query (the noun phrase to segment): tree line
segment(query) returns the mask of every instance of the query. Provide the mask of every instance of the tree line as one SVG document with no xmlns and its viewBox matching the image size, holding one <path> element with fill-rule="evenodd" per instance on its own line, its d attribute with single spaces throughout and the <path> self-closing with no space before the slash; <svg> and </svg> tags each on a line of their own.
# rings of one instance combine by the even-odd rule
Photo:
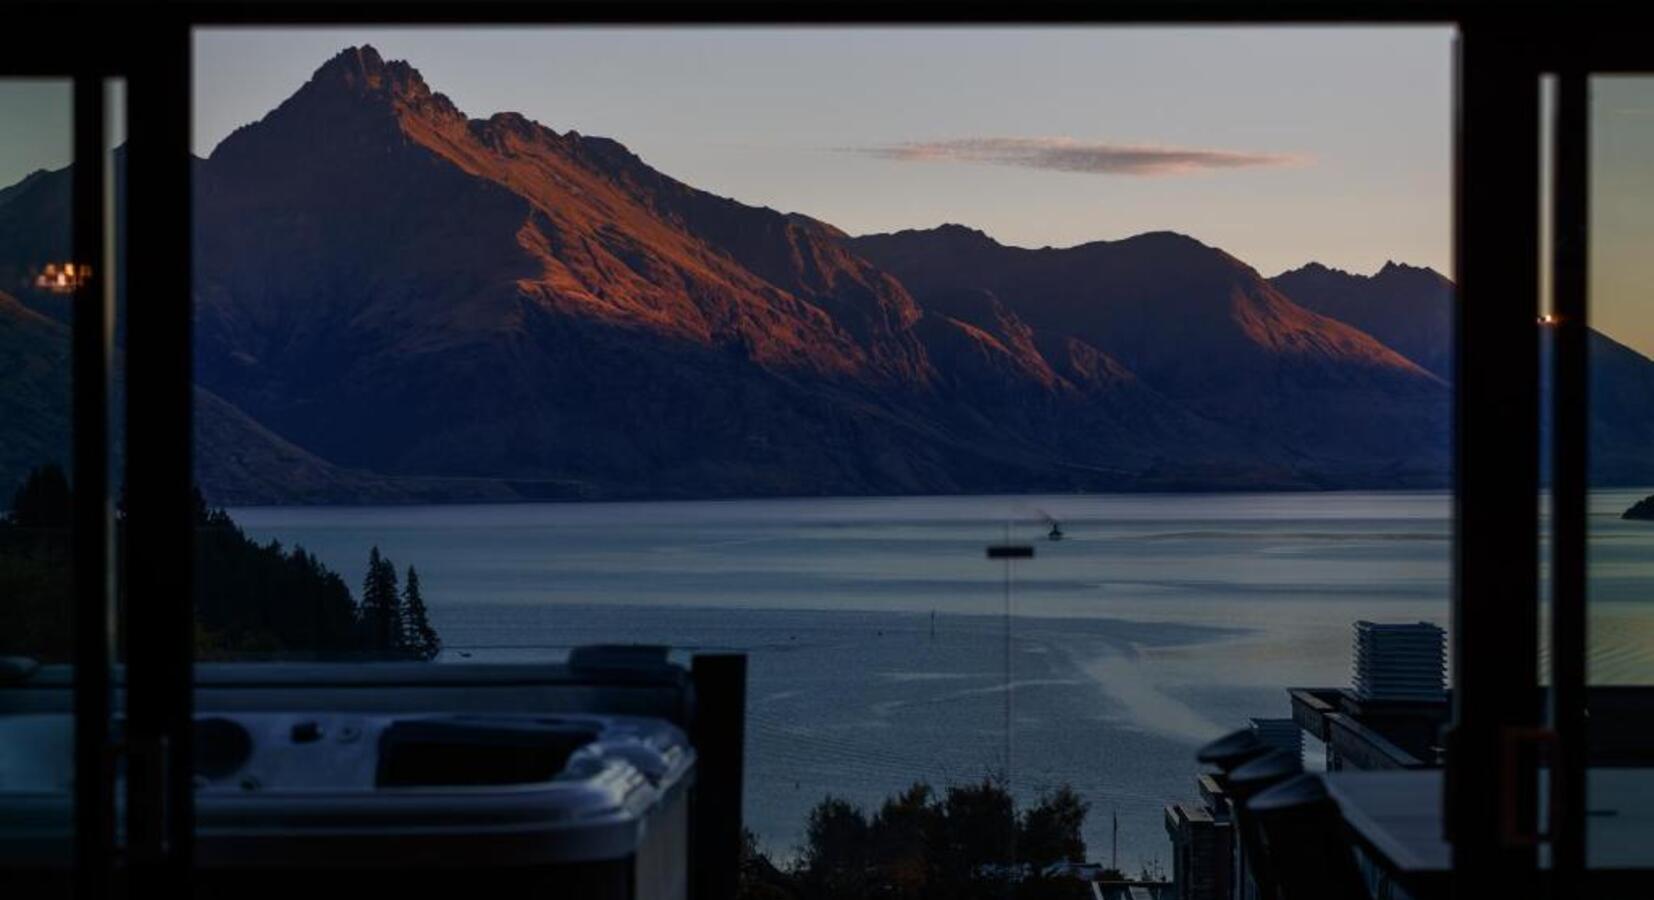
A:
<svg viewBox="0 0 1654 900">
<path fill-rule="evenodd" d="M 409 565 L 405 581 L 399 591 L 396 566 L 381 555 L 378 547 L 374 546 L 371 551 L 359 609 L 359 617 L 369 649 L 381 653 L 402 653 L 425 659 L 435 658 L 441 647 L 441 639 L 429 622 L 416 569 Z"/>
<path fill-rule="evenodd" d="M 301 546 L 286 548 L 278 540 L 261 544 L 248 537 L 224 509 L 211 508 L 197 490 L 195 497 L 196 544 L 194 561 L 196 652 L 199 659 L 269 656 L 314 658 L 433 659 L 441 651 L 441 637 L 430 623 L 417 572 L 411 565 L 399 586 L 396 567 L 373 547 L 359 605 L 344 580 Z M 67 662 L 73 658 L 71 542 L 72 489 L 61 467 L 50 465 L 33 470 L 13 498 L 9 513 L 0 517 L 0 655 L 25 655 L 46 662 Z M 116 508 L 116 555 L 124 556 L 125 516 Z M 117 607 L 125 609 L 124 580 L 117 579 Z"/>
<path fill-rule="evenodd" d="M 1004 782 L 991 776 L 976 782 L 950 786 L 939 793 L 922 780 L 891 796 L 871 813 L 840 797 L 827 796 L 809 812 L 804 843 L 790 862 L 778 863 L 759 848 L 751 832 L 746 835 L 739 900 L 1007 900 L 1079 900 L 1092 896 L 1088 884 L 1050 872 L 1054 863 L 1084 863 L 1087 850 L 1082 831 L 1090 805 L 1066 784 L 1043 793 L 1034 805 L 1020 812 Z"/>
</svg>

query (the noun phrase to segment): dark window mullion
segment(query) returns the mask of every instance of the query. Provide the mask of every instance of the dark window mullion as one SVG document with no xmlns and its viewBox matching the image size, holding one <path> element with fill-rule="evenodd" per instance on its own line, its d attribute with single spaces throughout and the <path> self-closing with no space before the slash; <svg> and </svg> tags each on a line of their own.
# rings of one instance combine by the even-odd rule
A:
<svg viewBox="0 0 1654 900">
<path fill-rule="evenodd" d="M 192 469 L 190 38 L 187 10 L 145 10 L 142 47 L 133 47 L 128 76 L 128 240 L 126 553 L 127 827 L 131 890 L 135 896 L 189 897 L 194 837 L 192 774 L 194 504 Z"/>
<path fill-rule="evenodd" d="M 73 81 L 74 142 L 72 180 L 72 261 L 76 266 L 91 265 L 90 274 L 74 294 L 72 326 L 73 482 L 72 538 L 74 615 L 75 789 L 75 897 L 88 899 L 107 896 L 114 851 L 115 818 L 113 753 L 110 745 L 111 675 L 113 658 L 112 507 L 110 499 L 110 379 L 112 302 L 108 292 L 110 257 L 104 255 L 107 201 L 105 81 L 84 72 Z"/>
<path fill-rule="evenodd" d="M 1560 753 L 1552 762 L 1555 831 L 1553 857 L 1558 896 L 1573 896 L 1585 864 L 1586 840 L 1587 668 L 1586 547 L 1588 471 L 1588 204 L 1588 75 L 1581 68 L 1569 63 L 1558 73 L 1552 187 L 1552 300 L 1555 317 L 1552 364 L 1551 617 L 1551 725 L 1557 734 Z"/>
<path fill-rule="evenodd" d="M 1538 860 L 1531 841 L 1537 787 L 1531 753 L 1518 752 L 1517 742 L 1538 724 L 1538 580 L 1539 392 L 1538 323 L 1539 195 L 1539 45 L 1533 24 L 1486 16 L 1463 22 L 1457 47 L 1455 201 L 1455 269 L 1462 290 L 1456 311 L 1453 709 L 1446 764 L 1444 805 L 1457 894 L 1526 896 Z"/>
</svg>

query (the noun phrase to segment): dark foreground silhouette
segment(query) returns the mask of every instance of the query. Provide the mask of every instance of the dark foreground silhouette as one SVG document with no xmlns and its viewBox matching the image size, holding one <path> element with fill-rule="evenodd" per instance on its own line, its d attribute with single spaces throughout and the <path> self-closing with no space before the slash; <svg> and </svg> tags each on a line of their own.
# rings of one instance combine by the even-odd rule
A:
<svg viewBox="0 0 1654 900">
<path fill-rule="evenodd" d="M 827 796 L 809 813 L 805 842 L 791 861 L 778 863 L 761 850 L 750 831 L 746 835 L 741 876 L 740 900 L 859 900 L 863 898 L 901 898 L 905 900 L 1006 900 L 1078 900 L 1092 896 L 1088 884 L 1052 870 L 1057 864 L 1085 862 L 1087 848 L 1082 835 L 1089 804 L 1065 784 L 1042 795 L 1034 806 L 1019 811 L 1001 779 L 986 776 L 981 781 L 948 787 L 940 794 L 923 781 L 889 797 L 871 814 L 842 798 Z M 1118 871 L 1103 874 L 1123 881 Z"/>
<path fill-rule="evenodd" d="M 410 567 L 400 586 L 395 566 L 373 548 L 359 605 L 342 578 L 301 547 L 285 548 L 277 541 L 261 544 L 247 537 L 225 510 L 210 508 L 196 493 L 196 649 L 198 659 L 261 657 L 307 659 L 346 658 L 433 659 L 441 649 L 441 639 L 430 623 L 416 570 Z M 0 655 L 24 655 L 45 662 L 69 662 L 73 657 L 71 537 L 72 488 L 61 467 L 50 465 L 33 470 L 11 502 L 10 512 L 0 518 Z M 117 548 L 123 543 L 124 515 L 117 513 Z M 117 578 L 117 603 L 124 607 L 124 584 Z"/>
</svg>

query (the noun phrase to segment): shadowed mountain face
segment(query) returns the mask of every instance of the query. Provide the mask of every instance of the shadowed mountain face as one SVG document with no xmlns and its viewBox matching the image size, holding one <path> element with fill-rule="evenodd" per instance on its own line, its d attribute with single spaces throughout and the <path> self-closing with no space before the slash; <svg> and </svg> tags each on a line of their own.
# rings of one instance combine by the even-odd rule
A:
<svg viewBox="0 0 1654 900">
<path fill-rule="evenodd" d="M 235 132 L 197 166 L 195 283 L 200 479 L 220 503 L 1074 490 L 1432 486 L 1447 483 L 1449 390 L 1425 333 L 1408 336 L 1363 293 L 1335 278 L 1268 281 L 1226 253 L 1170 232 L 1058 250 L 1013 249 L 960 226 L 852 239 L 827 223 L 716 197 L 659 173 L 615 141 L 554 131 L 510 113 L 470 120 L 408 66 L 359 47 L 340 53 L 267 117 Z M 46 250 L 5 243 L 67 208 L 67 172 L 40 174 L 0 195 L 0 277 Z M 12 317 L 11 331 L 57 324 L 14 303 Z M 1420 301 L 1403 288 L 1393 306 Z"/>
<path fill-rule="evenodd" d="M 0 292 L 8 293 L 13 301 L 53 317 L 67 316 L 68 301 L 63 298 L 35 292 L 32 282 L 42 261 L 59 261 L 67 258 L 71 236 L 71 224 L 69 170 L 54 172 L 36 171 L 12 186 L 0 190 Z"/>
<path fill-rule="evenodd" d="M 26 307 L 9 295 L 0 291 L 0 492 L 6 497 L 21 484 L 23 476 L 32 467 L 45 462 L 65 462 L 69 452 L 70 363 L 67 331 L 62 325 Z"/>
<path fill-rule="evenodd" d="M 924 311 L 898 279 L 868 261 L 831 225 L 706 194 L 658 173 L 614 141 L 553 131 L 509 113 L 470 121 L 408 67 L 361 47 L 338 55 L 270 116 L 231 135 L 198 169 L 198 372 L 203 383 L 276 433 L 334 463 L 403 477 L 439 475 L 505 479 L 524 494 L 558 496 L 781 494 L 1057 489 L 1207 484 L 1311 484 L 1296 465 L 1280 465 L 1270 440 L 1175 404 L 1084 342 L 1053 344 L 1061 374 L 1025 334 L 1004 336 L 964 318 Z"/>
<path fill-rule="evenodd" d="M 366 502 L 404 502 L 426 498 L 512 499 L 509 491 L 468 483 L 402 483 L 367 473 L 341 470 L 268 430 L 220 398 L 198 387 L 194 396 L 197 479 L 212 487 L 215 502 L 231 505 L 277 501 L 317 503 L 337 502 L 340 497 Z M 70 328 L 0 292 L 0 491 L 8 499 L 30 470 L 48 462 L 69 465 L 72 417 Z M 124 359 L 116 356 L 113 402 L 118 419 L 124 412 Z M 122 447 L 113 448 L 118 461 Z"/>
<path fill-rule="evenodd" d="M 981 233 L 955 225 L 936 229 L 857 238 L 852 247 L 895 275 L 925 304 L 946 307 L 972 291 L 985 292 L 1032 334 L 1033 345 L 1061 355 L 1061 348 L 1082 345 L 1128 371 L 1172 402 L 1273 446 L 1273 457 L 1333 484 L 1440 484 L 1445 473 L 1450 395 L 1445 383 L 1362 331 L 1299 306 L 1235 258 L 1176 233 L 1157 233 L 1063 249 L 1028 250 L 1000 245 Z"/>
<path fill-rule="evenodd" d="M 1373 276 L 1356 275 L 1315 263 L 1275 276 L 1270 283 L 1298 303 L 1314 311 L 1360 328 L 1427 370 L 1446 380 L 1452 380 L 1453 283 L 1432 269 L 1389 262 Z"/>
<path fill-rule="evenodd" d="M 1454 284 L 1433 270 L 1389 263 L 1373 276 L 1359 276 L 1313 263 L 1272 279 L 1275 285 L 1305 305 L 1355 324 L 1443 377 L 1452 378 Z M 1654 482 L 1654 361 L 1594 329 L 1587 335 L 1591 480 L 1598 485 L 1646 485 Z M 1549 343 L 1542 340 L 1537 350 L 1548 366 Z M 1548 458 L 1549 438 L 1539 436 L 1541 450 Z M 1541 402 L 1548 428 L 1549 392 Z"/>
<path fill-rule="evenodd" d="M 1587 340 L 1587 371 L 1590 413 L 1588 424 L 1591 480 L 1596 484 L 1645 486 L 1654 483 L 1654 361 L 1598 332 L 1591 331 Z"/>
</svg>

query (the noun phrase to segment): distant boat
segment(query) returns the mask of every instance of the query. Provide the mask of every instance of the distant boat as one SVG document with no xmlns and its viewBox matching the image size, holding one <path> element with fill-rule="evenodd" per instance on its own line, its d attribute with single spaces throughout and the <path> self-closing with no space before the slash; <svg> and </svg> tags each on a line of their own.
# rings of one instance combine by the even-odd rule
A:
<svg viewBox="0 0 1654 900">
<path fill-rule="evenodd" d="M 1048 533 L 1048 540 L 1055 541 L 1063 540 L 1065 536 L 1060 526 L 1060 524 L 1053 520 L 1051 529 Z"/>
</svg>

